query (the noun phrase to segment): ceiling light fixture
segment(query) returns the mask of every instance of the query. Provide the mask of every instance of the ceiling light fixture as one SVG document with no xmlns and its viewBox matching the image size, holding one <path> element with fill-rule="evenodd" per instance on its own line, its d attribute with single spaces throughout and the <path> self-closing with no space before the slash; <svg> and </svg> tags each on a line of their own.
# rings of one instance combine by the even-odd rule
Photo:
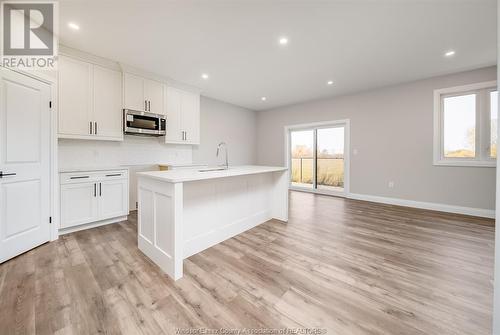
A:
<svg viewBox="0 0 500 335">
<path fill-rule="evenodd" d="M 207 80 L 209 77 L 209 75 L 205 73 L 204 72 L 201 76 L 201 78 Z"/>
<path fill-rule="evenodd" d="M 262 97 L 261 98 L 262 101 L 266 101 L 268 99 L 264 96 Z"/>
<path fill-rule="evenodd" d="M 455 55 L 455 51 L 451 50 L 449 52 L 448 50 L 445 54 L 446 57 L 450 57 Z"/>
<path fill-rule="evenodd" d="M 69 24 L 68 22 L 68 27 L 74 30 L 78 30 L 80 29 L 79 25 L 75 24 L 77 23 L 70 22 Z"/>
<path fill-rule="evenodd" d="M 281 37 L 279 40 L 279 44 L 282 45 L 287 45 L 288 43 L 288 38 L 286 37 Z"/>
<path fill-rule="evenodd" d="M 327 85 L 333 85 L 333 81 L 331 80 L 330 79 L 327 83 Z"/>
</svg>

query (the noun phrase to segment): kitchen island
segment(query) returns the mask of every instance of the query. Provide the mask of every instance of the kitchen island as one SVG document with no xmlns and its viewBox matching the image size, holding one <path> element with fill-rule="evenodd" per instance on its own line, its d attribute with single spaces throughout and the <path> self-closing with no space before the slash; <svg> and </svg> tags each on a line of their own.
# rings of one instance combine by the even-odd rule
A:
<svg viewBox="0 0 500 335">
<path fill-rule="evenodd" d="M 288 170 L 283 167 L 255 166 L 235 166 L 228 169 L 218 170 L 202 169 L 143 172 L 138 173 L 138 248 L 175 281 L 183 276 L 183 260 L 188 257 L 271 219 L 288 222 Z"/>
</svg>

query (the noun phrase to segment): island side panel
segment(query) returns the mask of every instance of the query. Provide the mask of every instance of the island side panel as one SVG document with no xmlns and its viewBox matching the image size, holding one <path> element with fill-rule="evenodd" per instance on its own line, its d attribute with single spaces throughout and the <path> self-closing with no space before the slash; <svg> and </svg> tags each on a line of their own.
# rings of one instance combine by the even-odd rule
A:
<svg viewBox="0 0 500 335">
<path fill-rule="evenodd" d="M 184 183 L 184 257 L 186 258 L 205 249 L 252 228 L 273 218 L 275 179 L 273 172 L 247 175 L 188 182 Z"/>
<path fill-rule="evenodd" d="M 272 216 L 273 218 L 284 222 L 288 222 L 289 194 L 289 176 L 288 169 L 284 171 L 278 171 L 273 173 L 274 183 L 273 191 L 272 212 Z"/>
<path fill-rule="evenodd" d="M 138 248 L 175 281 L 183 276 L 182 265 L 183 257 L 182 250 L 183 190 L 183 184 L 164 182 L 139 175 L 138 184 Z"/>
</svg>

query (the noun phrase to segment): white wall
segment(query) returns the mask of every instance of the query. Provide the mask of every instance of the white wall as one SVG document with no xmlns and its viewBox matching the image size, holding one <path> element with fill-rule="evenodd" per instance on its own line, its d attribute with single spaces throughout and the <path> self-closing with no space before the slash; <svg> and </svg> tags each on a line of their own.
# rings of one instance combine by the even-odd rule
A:
<svg viewBox="0 0 500 335">
<path fill-rule="evenodd" d="M 211 165 L 223 163 L 223 155 L 218 160 L 216 157 L 216 151 L 217 145 L 221 142 L 226 142 L 228 146 L 229 160 L 229 165 L 234 165 L 255 164 L 257 159 L 257 142 L 256 138 L 257 126 L 257 117 L 256 112 L 240 107 L 202 96 L 201 101 L 202 110 L 201 117 L 201 145 L 193 147 L 193 161 L 199 163 L 207 163 Z"/>
<path fill-rule="evenodd" d="M 351 193 L 401 199 L 491 210 L 495 208 L 495 168 L 459 167 L 433 167 L 433 89 L 449 87 L 496 79 L 496 67 L 482 69 L 423 80 L 348 96 L 344 96 L 299 104 L 267 111 L 258 112 L 258 163 L 269 165 L 284 165 L 284 126 L 312 122 L 345 119 L 351 119 Z M 388 187 L 388 181 L 394 181 L 396 186 L 392 189 Z M 352 149 L 357 149 L 358 155 L 352 155 Z"/>
</svg>

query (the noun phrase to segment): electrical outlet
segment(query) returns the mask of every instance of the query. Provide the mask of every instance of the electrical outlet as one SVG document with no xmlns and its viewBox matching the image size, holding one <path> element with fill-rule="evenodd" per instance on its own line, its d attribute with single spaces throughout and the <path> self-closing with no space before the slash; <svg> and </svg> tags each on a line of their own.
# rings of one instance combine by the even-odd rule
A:
<svg viewBox="0 0 500 335">
<path fill-rule="evenodd" d="M 394 188 L 395 185 L 394 181 L 389 181 L 388 186 L 390 188 Z"/>
</svg>

